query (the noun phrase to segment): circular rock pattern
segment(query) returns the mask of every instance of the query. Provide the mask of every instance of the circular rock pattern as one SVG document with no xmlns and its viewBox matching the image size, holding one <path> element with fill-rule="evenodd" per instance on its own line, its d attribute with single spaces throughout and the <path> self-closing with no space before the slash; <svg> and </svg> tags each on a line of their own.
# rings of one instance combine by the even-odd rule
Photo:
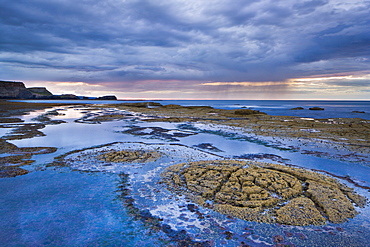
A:
<svg viewBox="0 0 370 247">
<path fill-rule="evenodd" d="M 111 151 L 103 154 L 98 157 L 101 160 L 108 162 L 120 163 L 133 162 L 139 163 L 140 162 L 149 162 L 154 161 L 161 157 L 161 153 L 153 151 L 152 152 L 148 151 L 138 150 L 122 150 L 120 151 Z"/>
<path fill-rule="evenodd" d="M 358 195 L 350 188 L 340 183 L 335 179 L 323 174 L 302 169 L 267 163 L 230 160 L 218 160 L 216 161 L 203 161 L 179 164 L 169 167 L 162 175 L 170 190 L 180 193 L 184 193 L 197 203 L 204 206 L 212 208 L 221 213 L 234 216 L 245 220 L 272 223 L 279 223 L 291 225 L 316 225 L 325 224 L 327 220 L 334 223 L 340 223 L 354 217 L 357 213 L 351 201 L 360 206 L 366 205 L 366 199 Z"/>
</svg>

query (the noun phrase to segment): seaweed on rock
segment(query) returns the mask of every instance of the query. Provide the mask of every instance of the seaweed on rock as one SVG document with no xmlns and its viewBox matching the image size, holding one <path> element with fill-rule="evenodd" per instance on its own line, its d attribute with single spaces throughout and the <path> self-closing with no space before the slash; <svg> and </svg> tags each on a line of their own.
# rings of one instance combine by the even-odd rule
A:
<svg viewBox="0 0 370 247">
<path fill-rule="evenodd" d="M 108 162 L 113 162 L 117 163 L 118 162 L 122 163 L 131 162 L 149 162 L 154 161 L 161 157 L 161 154 L 158 152 L 153 152 L 155 151 L 149 152 L 141 150 L 122 150 L 120 151 L 112 151 L 102 154 L 98 157 L 101 160 Z"/>
<path fill-rule="evenodd" d="M 333 223 L 343 223 L 357 214 L 352 202 L 360 206 L 364 206 L 364 198 L 345 185 L 340 183 L 335 179 L 319 173 L 300 168 L 295 168 L 279 165 L 259 162 L 230 160 L 216 160 L 214 161 L 202 161 L 178 164 L 167 168 L 162 174 L 162 178 L 171 191 L 185 194 L 194 201 L 202 206 L 209 207 L 218 212 L 234 216 L 244 220 L 271 223 L 279 223 L 291 225 L 318 225 L 325 224 L 327 220 Z"/>
</svg>

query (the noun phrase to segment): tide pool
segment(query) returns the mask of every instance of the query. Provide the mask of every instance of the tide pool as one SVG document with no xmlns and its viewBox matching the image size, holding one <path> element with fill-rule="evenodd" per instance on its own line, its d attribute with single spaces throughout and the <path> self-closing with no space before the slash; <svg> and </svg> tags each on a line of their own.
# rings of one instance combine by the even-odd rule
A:
<svg viewBox="0 0 370 247">
<path fill-rule="evenodd" d="M 370 167 L 360 163 L 344 161 L 333 158 L 312 156 L 291 147 L 289 140 L 276 140 L 250 135 L 236 128 L 227 128 L 222 126 L 193 123 L 154 123 L 141 121 L 146 117 L 134 115 L 122 120 L 97 123 L 93 122 L 74 121 L 92 113 L 109 114 L 128 113 L 123 111 L 111 109 L 90 111 L 82 107 L 58 107 L 58 111 L 66 115 L 50 116 L 54 120 L 65 120 L 65 124 L 47 125 L 41 130 L 46 135 L 27 139 L 8 141 L 20 147 L 30 147 L 45 146 L 59 148 L 55 153 L 34 155 L 35 164 L 22 167 L 32 172 L 27 175 L 0 179 L 0 212 L 2 216 L 0 224 L 0 245 L 5 246 L 159 246 L 178 245 L 184 240 L 206 246 L 239 246 L 243 243 L 253 246 L 271 246 L 275 244 L 274 237 L 282 236 L 287 246 L 366 246 L 370 237 L 370 216 L 369 207 L 355 208 L 360 214 L 344 223 L 319 226 L 290 226 L 252 222 L 246 221 L 218 213 L 208 208 L 196 207 L 195 203 L 184 196 L 174 194 L 161 183 L 160 174 L 169 166 L 184 162 L 204 160 L 247 158 L 259 161 L 290 165 L 319 170 L 344 178 L 349 177 L 359 185 L 370 186 Z M 105 148 L 159 151 L 165 154 L 162 158 L 147 164 L 142 163 L 112 164 L 90 158 Z M 51 165 L 55 158 L 70 152 L 67 167 L 60 167 Z M 338 180 L 354 189 L 360 194 L 370 199 L 369 191 L 343 179 Z M 47 111 L 38 111 L 22 117 L 27 122 L 38 122 L 34 118 Z M 304 147 L 308 150 L 322 150 L 324 146 Z"/>
</svg>

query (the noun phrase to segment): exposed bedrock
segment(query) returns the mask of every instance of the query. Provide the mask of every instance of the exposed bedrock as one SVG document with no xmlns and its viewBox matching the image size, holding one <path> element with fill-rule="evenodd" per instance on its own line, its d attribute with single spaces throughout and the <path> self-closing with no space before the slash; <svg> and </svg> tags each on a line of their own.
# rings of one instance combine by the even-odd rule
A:
<svg viewBox="0 0 370 247">
<path fill-rule="evenodd" d="M 355 216 L 357 212 L 353 204 L 364 207 L 367 199 L 357 194 L 350 188 L 331 177 L 304 169 L 260 162 L 228 160 L 217 160 L 215 161 L 203 161 L 178 164 L 170 167 L 161 175 L 171 191 L 184 194 L 199 204 L 224 214 L 231 215 L 245 220 L 270 223 L 279 223 L 291 225 L 319 225 L 324 224 L 328 221 L 334 223 L 342 223 Z"/>
</svg>

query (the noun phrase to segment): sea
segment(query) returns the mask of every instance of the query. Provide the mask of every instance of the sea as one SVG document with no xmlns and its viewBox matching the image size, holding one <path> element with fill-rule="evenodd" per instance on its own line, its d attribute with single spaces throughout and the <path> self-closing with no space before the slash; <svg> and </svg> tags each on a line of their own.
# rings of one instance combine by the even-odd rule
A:
<svg viewBox="0 0 370 247">
<path fill-rule="evenodd" d="M 218 213 L 208 208 L 197 207 L 195 203 L 182 195 L 173 194 L 160 181 L 160 174 L 167 166 L 196 160 L 233 159 L 238 157 L 281 164 L 281 163 L 328 172 L 340 178 L 349 178 L 360 186 L 356 186 L 345 179 L 339 180 L 361 195 L 370 198 L 370 165 L 357 160 L 347 161 L 332 157 L 314 155 L 289 148 L 289 143 L 284 148 L 273 144 L 274 138 L 260 139 L 235 130 L 197 123 L 158 123 L 141 121 L 140 116 L 132 114 L 121 120 L 106 122 L 87 122 L 88 117 L 103 114 L 125 114 L 112 108 L 88 111 L 84 106 L 58 106 L 53 109 L 39 110 L 19 117 L 26 123 L 37 123 L 39 116 L 53 110 L 61 114 L 46 115 L 53 120 L 64 120 L 59 124 L 46 124 L 40 131 L 44 134 L 32 138 L 8 141 L 20 147 L 58 147 L 56 153 L 33 155 L 34 163 L 23 167 L 31 172 L 26 175 L 9 178 L 0 178 L 0 246 L 170 246 L 184 246 L 185 239 L 188 246 L 336 246 L 369 246 L 370 232 L 370 207 L 356 208 L 358 215 L 344 223 L 315 226 L 292 226 L 245 221 Z M 308 118 L 361 118 L 370 121 L 370 101 L 305 101 L 263 100 L 163 100 L 154 102 L 187 106 L 209 106 L 222 109 L 255 109 L 271 115 L 294 116 Z M 154 162 L 143 164 L 100 164 L 90 160 L 88 156 L 105 149 L 158 150 L 167 155 Z M 144 101 L 102 101 L 92 100 L 70 101 L 33 100 L 24 102 L 40 102 L 100 104 L 111 104 Z M 73 151 L 70 161 L 71 166 L 61 167 L 52 165 L 53 159 Z M 6 139 L 19 124 L 0 124 L 0 136 Z M 320 147 L 312 147 L 303 143 L 304 149 L 326 152 L 340 152 Z M 318 111 L 308 110 L 313 106 L 325 109 Z M 304 110 L 290 110 L 301 106 Z"/>
<path fill-rule="evenodd" d="M 230 110 L 235 109 L 241 109 L 245 108 L 262 111 L 270 115 L 279 116 L 293 116 L 309 118 L 360 118 L 370 120 L 370 101 L 355 101 L 311 100 L 149 100 L 152 102 L 157 102 L 165 105 L 172 104 L 176 104 L 184 106 L 209 106 L 220 109 L 226 109 Z M 115 101 L 89 100 L 22 100 L 22 102 L 46 102 L 61 103 L 65 102 L 74 103 L 101 104 L 109 104 L 133 102 L 144 102 L 142 101 L 135 101 L 119 100 Z M 325 110 L 310 110 L 310 108 L 315 107 L 323 108 Z M 298 107 L 302 107 L 302 110 L 291 110 Z"/>
</svg>

